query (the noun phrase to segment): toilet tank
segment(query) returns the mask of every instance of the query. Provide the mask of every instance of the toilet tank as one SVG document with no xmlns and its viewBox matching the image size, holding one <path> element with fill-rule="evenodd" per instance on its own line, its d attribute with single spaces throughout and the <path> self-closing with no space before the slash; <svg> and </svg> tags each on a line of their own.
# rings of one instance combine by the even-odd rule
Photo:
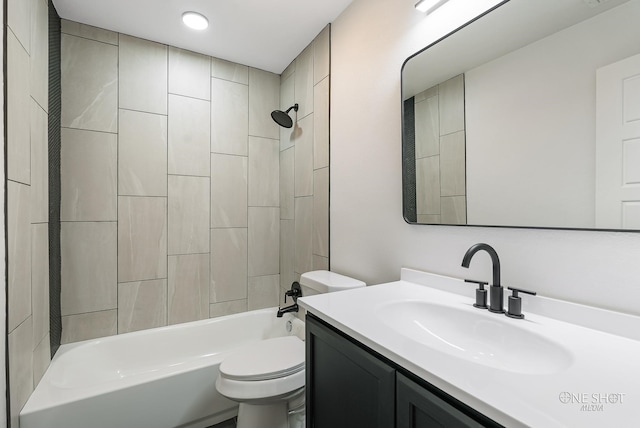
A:
<svg viewBox="0 0 640 428">
<path fill-rule="evenodd" d="M 333 272 L 325 270 L 316 270 L 302 274 L 299 282 L 302 290 L 302 297 L 345 290 L 363 287 L 367 284 L 359 280 Z"/>
</svg>

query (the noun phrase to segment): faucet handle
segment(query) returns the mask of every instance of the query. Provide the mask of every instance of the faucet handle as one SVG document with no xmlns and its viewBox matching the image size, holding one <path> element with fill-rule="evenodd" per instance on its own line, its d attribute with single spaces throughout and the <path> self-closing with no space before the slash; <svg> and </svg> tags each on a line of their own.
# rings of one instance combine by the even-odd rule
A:
<svg viewBox="0 0 640 428">
<path fill-rule="evenodd" d="M 468 283 L 478 284 L 478 289 L 476 289 L 476 301 L 473 306 L 480 309 L 488 309 L 487 302 L 487 291 L 484 287 L 489 284 L 487 282 L 474 280 L 466 279 L 464 281 Z"/>
<path fill-rule="evenodd" d="M 512 295 L 508 299 L 508 310 L 505 315 L 512 318 L 523 319 L 524 317 L 521 308 L 522 302 L 520 297 L 517 293 L 523 293 L 535 296 L 537 293 L 532 291 L 511 287 L 507 289 L 512 291 Z"/>
<path fill-rule="evenodd" d="M 287 300 L 287 296 L 291 296 L 295 302 L 293 303 L 297 303 L 297 299 L 302 296 L 302 292 L 300 284 L 296 281 L 294 281 L 291 286 L 291 289 L 286 291 L 285 294 L 284 302 L 285 304 Z"/>
</svg>

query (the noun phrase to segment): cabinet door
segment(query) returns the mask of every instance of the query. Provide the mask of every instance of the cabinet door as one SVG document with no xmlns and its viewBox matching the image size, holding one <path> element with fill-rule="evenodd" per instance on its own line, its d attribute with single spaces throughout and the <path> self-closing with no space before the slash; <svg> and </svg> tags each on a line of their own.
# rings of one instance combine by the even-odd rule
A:
<svg viewBox="0 0 640 428">
<path fill-rule="evenodd" d="M 395 424 L 395 369 L 380 360 L 310 315 L 306 317 L 306 411 L 308 428 L 352 428 L 356 427 L 377 428 L 393 428 Z"/>
<path fill-rule="evenodd" d="M 421 386 L 399 373 L 397 373 L 397 428 L 480 428 L 484 426 Z"/>
</svg>

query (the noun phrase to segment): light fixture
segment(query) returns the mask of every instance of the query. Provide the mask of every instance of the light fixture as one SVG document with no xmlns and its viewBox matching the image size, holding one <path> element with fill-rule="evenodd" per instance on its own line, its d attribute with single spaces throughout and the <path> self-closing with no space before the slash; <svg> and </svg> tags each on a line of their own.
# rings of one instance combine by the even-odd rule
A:
<svg viewBox="0 0 640 428">
<path fill-rule="evenodd" d="M 436 10 L 449 0 L 421 0 L 416 3 L 415 8 L 420 11 L 425 12 L 429 14 Z"/>
<path fill-rule="evenodd" d="M 203 30 L 207 28 L 209 24 L 208 19 L 200 13 L 189 11 L 183 13 L 182 17 L 183 23 L 187 26 L 192 29 L 199 30 Z"/>
</svg>

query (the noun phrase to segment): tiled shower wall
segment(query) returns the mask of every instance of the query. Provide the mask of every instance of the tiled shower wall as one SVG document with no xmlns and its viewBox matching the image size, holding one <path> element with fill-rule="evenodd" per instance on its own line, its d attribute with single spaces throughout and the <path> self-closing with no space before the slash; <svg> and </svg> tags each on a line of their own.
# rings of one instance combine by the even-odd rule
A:
<svg viewBox="0 0 640 428">
<path fill-rule="evenodd" d="M 326 135 L 328 156 L 328 85 L 324 96 L 326 109 L 320 123 L 327 127 L 320 133 L 313 125 L 314 60 L 316 49 L 325 62 L 328 76 L 328 34 L 310 45 L 291 67 L 291 96 L 298 91 L 301 108 L 293 135 L 282 136 L 279 127 L 270 119 L 270 112 L 280 106 L 281 79 L 278 75 L 172 47 L 68 21 L 62 21 L 62 189 L 61 222 L 63 343 L 200 319 L 278 305 L 281 279 L 313 266 L 314 241 L 326 267 L 328 228 L 328 165 L 314 171 L 314 134 Z M 325 174 L 324 207 L 315 207 L 325 220 L 324 238 L 314 240 L 314 175 L 323 169 Z M 299 264 L 283 262 L 280 255 L 302 254 Z M 283 199 L 292 206 L 282 223 L 281 206 Z M 283 174 L 280 163 L 286 161 L 295 175 Z M 289 202 L 288 186 L 296 189 Z M 292 158 L 283 160 L 284 151 Z"/>
<path fill-rule="evenodd" d="M 49 328 L 48 177 L 48 2 L 44 0 L 10 0 L 7 4 L 6 54 L 7 58 L 7 171 L 8 310 L 8 340 L 11 425 L 17 426 L 18 414 L 49 364 L 50 358 Z"/>
</svg>

